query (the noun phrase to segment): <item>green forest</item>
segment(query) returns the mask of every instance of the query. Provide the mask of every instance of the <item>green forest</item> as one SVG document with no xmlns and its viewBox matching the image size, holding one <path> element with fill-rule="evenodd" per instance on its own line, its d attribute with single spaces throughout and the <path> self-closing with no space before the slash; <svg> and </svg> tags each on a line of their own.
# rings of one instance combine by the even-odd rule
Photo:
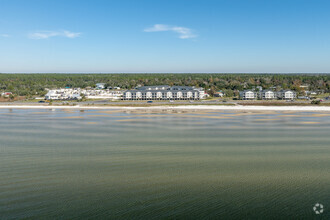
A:
<svg viewBox="0 0 330 220">
<path fill-rule="evenodd" d="M 257 86 L 262 86 L 264 90 L 271 87 L 275 90 L 286 89 L 292 89 L 301 94 L 304 90 L 317 91 L 323 93 L 329 93 L 330 89 L 330 74 L 0 74 L 0 91 L 5 92 L 11 92 L 16 96 L 25 96 L 29 97 L 36 96 L 42 96 L 47 92 L 46 89 L 63 88 L 67 87 L 74 88 L 78 88 L 95 87 L 95 83 L 105 83 L 109 86 L 114 87 L 120 87 L 123 89 L 131 89 L 137 86 L 152 85 L 180 85 L 202 87 L 206 89 L 210 95 L 219 90 L 223 90 L 227 96 L 233 96 L 237 95 L 239 90 L 250 89 Z M 301 88 L 307 84 L 308 88 Z"/>
</svg>

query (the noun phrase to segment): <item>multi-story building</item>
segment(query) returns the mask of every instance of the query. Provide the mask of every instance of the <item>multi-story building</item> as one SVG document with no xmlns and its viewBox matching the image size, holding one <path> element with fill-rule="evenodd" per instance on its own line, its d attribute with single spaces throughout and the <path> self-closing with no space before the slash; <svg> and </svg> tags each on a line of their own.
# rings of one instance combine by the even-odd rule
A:
<svg viewBox="0 0 330 220">
<path fill-rule="evenodd" d="M 277 92 L 270 90 L 263 90 L 257 93 L 256 91 L 252 90 L 243 90 L 245 91 L 240 91 L 240 99 L 245 100 L 251 100 L 259 98 L 259 99 L 264 100 L 283 99 L 295 99 L 296 97 L 296 92 L 295 92 L 291 90 L 282 90 L 278 92 Z"/>
<path fill-rule="evenodd" d="M 240 91 L 239 96 L 240 94 L 240 99 L 245 100 L 250 100 L 257 99 L 257 93 L 255 91 L 251 90 L 243 90 L 245 91 Z"/>
<path fill-rule="evenodd" d="M 259 93 L 259 98 L 263 100 L 269 100 L 276 99 L 277 97 L 277 93 L 271 90 L 264 90 L 260 92 Z"/>
<path fill-rule="evenodd" d="M 277 95 L 279 99 L 287 99 L 285 100 L 291 99 L 295 99 L 296 97 L 296 92 L 295 92 L 291 90 L 282 90 L 278 92 Z"/>
<path fill-rule="evenodd" d="M 160 85 L 158 86 L 147 86 L 139 87 L 133 90 L 128 90 L 123 93 L 123 100 L 197 100 L 205 97 L 204 96 L 203 94 L 204 90 L 199 88 L 196 88 L 188 86 L 176 86 Z"/>
</svg>

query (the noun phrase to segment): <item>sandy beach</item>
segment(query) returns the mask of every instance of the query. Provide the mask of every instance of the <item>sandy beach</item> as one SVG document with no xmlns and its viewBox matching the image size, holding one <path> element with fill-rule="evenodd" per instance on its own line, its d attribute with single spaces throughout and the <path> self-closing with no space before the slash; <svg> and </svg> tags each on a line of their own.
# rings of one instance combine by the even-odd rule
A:
<svg viewBox="0 0 330 220">
<path fill-rule="evenodd" d="M 80 105 L 72 106 L 52 106 L 30 105 L 0 105 L 0 109 L 92 109 L 106 109 L 129 110 L 232 110 L 255 111 L 313 111 L 318 112 L 323 111 L 330 112 L 330 106 L 261 106 L 257 106 L 229 105 L 228 106 L 222 105 L 188 105 L 166 106 L 149 106 L 145 107 L 123 106 L 78 106 Z"/>
</svg>

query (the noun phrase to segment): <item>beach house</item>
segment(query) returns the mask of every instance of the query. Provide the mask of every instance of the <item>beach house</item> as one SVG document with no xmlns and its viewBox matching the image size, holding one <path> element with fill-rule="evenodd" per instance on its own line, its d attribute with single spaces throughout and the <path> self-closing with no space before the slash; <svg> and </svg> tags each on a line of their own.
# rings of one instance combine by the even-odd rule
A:
<svg viewBox="0 0 330 220">
<path fill-rule="evenodd" d="M 277 96 L 276 92 L 275 92 L 271 90 L 263 90 L 259 92 L 259 98 L 263 100 L 269 100 L 276 99 L 277 97 Z"/>
<path fill-rule="evenodd" d="M 245 91 L 240 91 L 239 93 L 240 99 L 245 100 L 252 100 L 257 98 L 257 93 L 255 91 L 251 90 L 243 90 Z"/>
<path fill-rule="evenodd" d="M 283 99 L 288 100 L 297 98 L 296 97 L 296 92 L 295 92 L 291 90 L 282 90 L 278 92 L 277 95 L 279 99 Z"/>
</svg>

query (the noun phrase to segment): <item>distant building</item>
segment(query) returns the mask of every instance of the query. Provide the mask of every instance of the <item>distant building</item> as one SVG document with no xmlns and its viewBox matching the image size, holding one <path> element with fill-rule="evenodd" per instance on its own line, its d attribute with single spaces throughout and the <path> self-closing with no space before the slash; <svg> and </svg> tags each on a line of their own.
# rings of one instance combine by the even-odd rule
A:
<svg viewBox="0 0 330 220">
<path fill-rule="evenodd" d="M 222 90 L 220 90 L 216 92 L 214 94 L 215 97 L 223 97 L 224 96 L 224 92 Z"/>
<path fill-rule="evenodd" d="M 252 100 L 258 98 L 262 100 L 284 99 L 286 100 L 291 99 L 296 99 L 297 95 L 295 91 L 289 90 L 282 90 L 278 92 L 272 91 L 274 90 L 266 89 L 268 90 L 264 90 L 257 92 L 253 90 L 248 90 L 240 91 L 239 96 L 240 94 L 240 99 L 245 100 Z"/>
<path fill-rule="evenodd" d="M 4 92 L 0 95 L 4 97 L 8 97 L 13 94 L 12 93 L 12 92 Z"/>
<path fill-rule="evenodd" d="M 80 93 L 75 92 L 70 92 L 72 91 L 74 90 L 70 89 L 59 89 L 57 90 L 49 90 L 47 94 L 45 95 L 45 99 L 50 100 L 68 100 L 73 99 L 71 100 L 77 99 L 81 99 Z M 67 91 L 71 91 L 69 92 Z"/>
<path fill-rule="evenodd" d="M 264 90 L 260 92 L 259 93 L 259 98 L 263 100 L 269 100 L 276 99 L 277 97 L 277 96 L 276 92 L 275 92 L 271 90 Z"/>
<path fill-rule="evenodd" d="M 208 97 L 209 97 L 209 93 L 208 95 L 203 88 L 197 88 L 191 87 L 193 88 L 194 88 L 194 89 L 199 91 L 199 99 L 204 99 Z"/>
<path fill-rule="evenodd" d="M 200 99 L 205 96 L 205 93 L 203 89 L 197 89 L 193 87 L 185 86 L 173 86 L 171 87 L 167 85 L 160 85 L 158 86 L 145 86 L 139 87 L 133 90 L 128 90 L 123 93 L 123 99 L 126 100 L 195 100 Z"/>
<path fill-rule="evenodd" d="M 291 90 L 282 90 L 278 92 L 277 95 L 279 99 L 286 99 L 284 100 L 295 99 L 296 97 L 296 92 L 295 92 Z"/>
<path fill-rule="evenodd" d="M 59 89 L 49 90 L 47 94 L 45 95 L 45 99 L 50 100 L 77 100 L 82 99 L 82 95 L 89 99 L 106 99 L 117 100 L 121 99 L 122 93 L 122 91 L 115 91 L 107 89 L 87 89 L 76 88 L 72 89 Z"/>
<path fill-rule="evenodd" d="M 317 95 L 317 92 L 313 91 L 305 91 L 305 94 L 308 95 Z"/>
<path fill-rule="evenodd" d="M 45 99 L 50 100 L 56 100 L 60 99 L 61 95 L 62 94 L 57 93 L 56 90 L 49 90 L 47 94 L 45 95 Z"/>
<path fill-rule="evenodd" d="M 105 85 L 107 84 L 104 83 L 97 83 L 96 86 L 97 89 L 105 89 Z"/>
<path fill-rule="evenodd" d="M 240 99 L 245 100 L 252 100 L 257 98 L 257 93 L 255 91 L 251 90 L 243 90 L 245 91 L 240 91 L 239 93 Z"/>
<path fill-rule="evenodd" d="M 299 99 L 303 99 L 307 100 L 311 99 L 307 96 L 300 96 L 296 97 Z"/>
</svg>

